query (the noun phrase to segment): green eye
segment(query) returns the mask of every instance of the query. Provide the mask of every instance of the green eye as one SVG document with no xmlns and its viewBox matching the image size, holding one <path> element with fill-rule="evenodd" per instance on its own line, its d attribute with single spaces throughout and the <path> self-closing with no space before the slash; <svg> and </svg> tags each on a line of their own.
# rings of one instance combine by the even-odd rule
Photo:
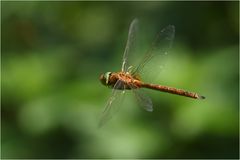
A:
<svg viewBox="0 0 240 160">
<path fill-rule="evenodd" d="M 112 72 L 106 72 L 104 75 L 104 76 L 106 80 L 106 84 L 108 84 L 111 73 Z"/>
</svg>

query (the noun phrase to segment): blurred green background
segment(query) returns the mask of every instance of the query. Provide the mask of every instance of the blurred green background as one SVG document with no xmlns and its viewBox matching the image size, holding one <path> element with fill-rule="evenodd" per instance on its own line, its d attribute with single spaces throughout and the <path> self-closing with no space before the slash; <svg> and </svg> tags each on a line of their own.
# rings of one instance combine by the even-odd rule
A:
<svg viewBox="0 0 240 160">
<path fill-rule="evenodd" d="M 239 2 L 233 2 L 1 2 L 1 38 L 2 63 L 1 138 L 1 158 L 8 158 L 238 158 L 239 152 L 239 110 L 238 106 L 239 94 L 239 49 Z M 127 93 L 121 110 L 106 125 L 99 129 L 98 126 L 99 116 L 111 94 L 111 90 L 99 83 L 99 75 L 107 71 L 120 71 L 122 57 L 127 37 L 130 22 L 136 17 L 140 20 L 141 33 L 144 43 L 142 53 L 147 50 L 157 32 L 169 24 L 175 25 L 176 35 L 172 49 L 162 70 L 158 73 L 157 66 L 161 65 L 156 62 L 156 69 L 153 65 L 149 69 L 153 74 L 158 75 L 156 81 L 161 84 L 182 88 L 197 92 L 207 97 L 205 100 L 197 100 L 155 91 L 145 91 L 153 100 L 154 112 L 150 113 L 140 109 L 131 94 Z M 135 57 L 140 59 L 140 54 Z"/>
</svg>

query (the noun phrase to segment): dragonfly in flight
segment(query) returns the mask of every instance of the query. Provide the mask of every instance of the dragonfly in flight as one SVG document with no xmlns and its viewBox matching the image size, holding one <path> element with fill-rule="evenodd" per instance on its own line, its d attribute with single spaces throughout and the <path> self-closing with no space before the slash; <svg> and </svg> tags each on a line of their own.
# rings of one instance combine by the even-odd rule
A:
<svg viewBox="0 0 240 160">
<path fill-rule="evenodd" d="M 126 90 L 131 90 L 134 94 L 139 103 L 145 110 L 150 112 L 153 111 L 153 107 L 152 100 L 147 96 L 143 92 L 141 88 L 145 88 L 173 94 L 188 97 L 195 99 L 205 99 L 205 97 L 198 94 L 194 92 L 190 92 L 185 90 L 167 86 L 156 84 L 146 83 L 141 80 L 140 75 L 143 68 L 152 58 L 156 54 L 166 54 L 171 46 L 173 40 L 175 35 L 175 28 L 173 25 L 169 25 L 163 29 L 159 32 L 151 45 L 149 50 L 148 50 L 140 63 L 137 67 L 133 69 L 133 67 L 129 65 L 129 53 L 134 42 L 138 25 L 138 19 L 135 18 L 131 23 L 129 29 L 127 42 L 123 56 L 122 66 L 121 71 L 117 72 L 108 72 L 100 75 L 100 81 L 103 85 L 107 86 L 112 89 L 112 94 L 107 103 L 102 113 L 101 119 L 99 125 L 102 126 L 105 122 L 111 118 L 112 114 L 116 111 L 117 101 L 121 100 L 121 98 L 124 94 Z"/>
</svg>

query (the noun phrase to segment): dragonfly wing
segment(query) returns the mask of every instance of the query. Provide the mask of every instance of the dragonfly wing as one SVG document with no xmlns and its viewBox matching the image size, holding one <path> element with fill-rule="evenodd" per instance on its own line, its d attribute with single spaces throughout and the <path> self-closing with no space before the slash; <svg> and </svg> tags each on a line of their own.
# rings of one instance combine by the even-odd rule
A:
<svg viewBox="0 0 240 160">
<path fill-rule="evenodd" d="M 128 36 L 127 42 L 123 56 L 122 71 L 125 71 L 126 72 L 128 68 L 128 55 L 131 49 L 133 48 L 136 35 L 138 27 L 138 19 L 135 18 L 131 23 L 130 26 Z"/>
<path fill-rule="evenodd" d="M 151 98 L 150 98 L 146 95 L 145 95 L 141 89 L 136 89 L 136 88 L 134 89 L 133 87 L 132 91 L 134 92 L 136 98 L 139 105 L 143 107 L 143 109 L 145 109 L 147 111 L 151 112 L 153 111 L 153 107 Z"/>
<path fill-rule="evenodd" d="M 133 74 L 137 74 L 141 72 L 141 71 L 148 62 L 155 56 L 160 55 L 164 56 L 167 55 L 168 52 L 172 45 L 173 39 L 174 41 L 175 32 L 175 28 L 173 25 L 169 25 L 163 29 L 159 32 L 151 45 L 149 49 L 146 53 L 142 60 L 139 64 L 137 68 L 133 71 Z"/>
<path fill-rule="evenodd" d="M 121 81 L 117 81 L 113 88 L 112 93 L 102 113 L 99 124 L 99 127 L 103 126 L 107 121 L 111 119 L 113 114 L 114 114 L 118 111 L 120 106 L 121 106 L 121 102 L 123 101 L 123 97 L 124 97 L 125 90 L 117 90 L 118 87 L 119 89 L 122 84 Z"/>
</svg>

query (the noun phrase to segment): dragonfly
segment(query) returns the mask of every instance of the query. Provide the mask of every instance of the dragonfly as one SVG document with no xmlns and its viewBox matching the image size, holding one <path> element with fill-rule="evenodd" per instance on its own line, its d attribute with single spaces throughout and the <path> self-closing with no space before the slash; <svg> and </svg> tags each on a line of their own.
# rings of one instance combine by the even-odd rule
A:
<svg viewBox="0 0 240 160">
<path fill-rule="evenodd" d="M 141 80 L 140 76 L 141 72 L 144 67 L 152 58 L 156 54 L 166 54 L 171 47 L 175 34 L 175 28 L 173 25 L 169 25 L 164 28 L 159 32 L 151 45 L 149 50 L 146 53 L 142 60 L 137 67 L 133 68 L 133 67 L 129 65 L 129 52 L 130 52 L 135 40 L 136 34 L 138 27 L 138 20 L 136 17 L 131 23 L 129 29 L 127 41 L 123 56 L 122 62 L 122 66 L 121 71 L 117 72 L 107 72 L 100 75 L 100 81 L 103 85 L 107 86 L 112 89 L 112 93 L 103 111 L 99 124 L 100 127 L 106 123 L 111 118 L 113 113 L 117 111 L 116 106 L 119 106 L 119 104 L 117 105 L 125 93 L 126 90 L 133 91 L 134 94 L 140 106 L 147 111 L 152 112 L 153 108 L 152 100 L 142 91 L 142 88 L 145 88 L 159 91 L 182 96 L 189 97 L 195 99 L 205 99 L 205 97 L 194 92 L 190 92 L 185 90 L 167 86 L 156 84 L 146 83 Z"/>
</svg>

